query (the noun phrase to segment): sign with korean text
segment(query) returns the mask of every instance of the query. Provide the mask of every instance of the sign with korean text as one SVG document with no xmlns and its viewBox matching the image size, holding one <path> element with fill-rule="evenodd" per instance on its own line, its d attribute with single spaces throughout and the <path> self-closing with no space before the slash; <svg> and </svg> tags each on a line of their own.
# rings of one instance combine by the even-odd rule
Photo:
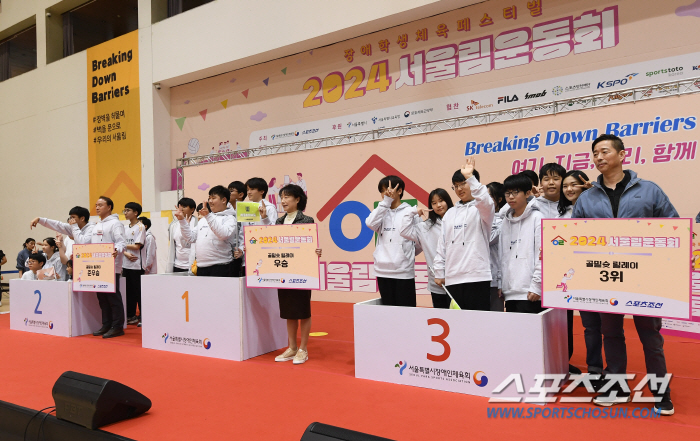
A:
<svg viewBox="0 0 700 441">
<path fill-rule="evenodd" d="M 544 219 L 542 224 L 543 306 L 550 307 L 613 313 L 685 319 L 690 319 L 691 273 L 690 265 L 692 224 L 690 219 L 669 218 L 651 218 L 647 219 Z"/>
<path fill-rule="evenodd" d="M 318 247 L 318 233 L 316 224 L 294 224 L 290 225 L 258 226 L 245 226 L 244 230 L 246 247 L 247 287 L 298 289 L 319 289 L 320 280 L 319 259 L 315 251 Z"/>
<path fill-rule="evenodd" d="M 128 202 L 141 202 L 141 163 L 138 30 L 87 49 L 87 96 L 89 180 L 90 200 L 95 202 L 102 194 L 110 197 L 114 202 L 116 207 L 122 207 Z"/>
<path fill-rule="evenodd" d="M 94 244 L 75 244 L 73 248 L 73 291 L 102 292 L 115 293 L 115 258 L 113 257 L 114 247 L 113 243 L 99 243 Z"/>
<path fill-rule="evenodd" d="M 238 222 L 256 222 L 260 220 L 259 203 L 255 202 L 240 202 L 240 201 L 236 203 L 236 214 Z"/>
</svg>

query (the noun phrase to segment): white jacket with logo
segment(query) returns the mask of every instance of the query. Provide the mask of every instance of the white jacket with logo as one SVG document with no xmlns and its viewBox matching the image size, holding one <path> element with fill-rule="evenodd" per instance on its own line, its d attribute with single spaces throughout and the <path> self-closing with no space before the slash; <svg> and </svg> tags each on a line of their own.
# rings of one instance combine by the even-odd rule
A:
<svg viewBox="0 0 700 441">
<path fill-rule="evenodd" d="M 528 291 L 541 295 L 541 262 L 539 258 L 539 250 L 541 246 L 541 221 L 544 217 L 539 209 L 540 205 L 535 201 L 530 201 L 522 215 L 516 218 L 513 217 L 514 209 L 508 210 L 501 226 L 499 242 L 499 286 L 502 290 L 506 301 L 513 300 L 527 300 Z"/>
<path fill-rule="evenodd" d="M 199 220 L 194 230 L 190 228 L 189 222 L 185 219 L 179 220 L 182 238 L 190 244 L 196 244 L 196 248 L 192 246 L 190 254 L 195 253 L 195 257 L 198 267 L 210 267 L 216 265 L 230 263 L 233 259 L 233 250 L 237 243 L 238 234 L 234 208 L 228 208 L 220 212 L 214 213 L 210 212 L 207 216 Z"/>
<path fill-rule="evenodd" d="M 39 218 L 39 224 L 45 227 L 72 238 L 76 244 L 83 244 L 90 243 L 91 238 L 95 224 L 92 222 L 88 222 L 82 229 L 76 224 L 70 224 L 45 218 Z"/>
<path fill-rule="evenodd" d="M 146 231 L 145 243 L 143 249 L 143 267 L 145 271 L 145 274 L 157 274 L 157 251 L 156 240 L 150 230 Z"/>
<path fill-rule="evenodd" d="M 435 225 L 430 219 L 423 221 L 417 214 L 417 208 L 412 207 L 408 214 L 402 217 L 402 224 L 400 234 L 403 238 L 413 241 L 419 247 L 424 251 L 426 262 L 430 268 L 434 268 L 434 261 L 437 249 L 437 245 L 441 232 L 442 219 L 438 217 Z M 440 294 L 447 294 L 440 286 L 435 283 L 433 274 L 428 269 L 428 288 L 431 293 Z"/>
<path fill-rule="evenodd" d="M 487 188 L 472 176 L 467 181 L 474 199 L 466 204 L 460 201 L 443 216 L 441 234 L 437 249 L 435 260 L 435 278 L 444 279 L 447 286 L 457 284 L 479 282 L 492 280 L 490 264 L 490 240 L 494 214 L 494 205 Z"/>
<path fill-rule="evenodd" d="M 180 224 L 178 220 L 175 218 L 169 227 L 169 236 L 170 240 L 168 260 L 166 269 L 166 273 L 173 273 L 176 262 L 180 265 L 178 268 L 183 269 L 189 269 L 190 256 L 191 250 L 191 243 L 184 240 L 181 233 Z M 191 231 L 196 228 L 198 221 L 197 216 L 193 215 L 189 220 L 189 224 Z M 179 248 L 180 252 L 186 254 L 186 259 L 182 262 L 177 262 L 176 256 Z"/>
<path fill-rule="evenodd" d="M 104 219 L 98 220 L 93 229 L 90 243 L 114 243 L 115 249 L 118 253 L 115 259 L 115 270 L 116 274 L 121 274 L 122 268 L 123 251 L 125 250 L 126 246 L 125 231 L 124 226 L 119 219 L 118 214 L 112 214 Z"/>
<path fill-rule="evenodd" d="M 403 238 L 400 234 L 403 217 L 408 215 L 412 220 L 411 206 L 404 202 L 395 209 L 390 208 L 393 201 L 392 197 L 386 196 L 370 214 L 365 222 L 370 229 L 378 233 L 374 257 L 374 269 L 377 277 L 400 279 L 415 279 L 414 267 L 416 251 L 416 247 L 413 241 Z"/>
<path fill-rule="evenodd" d="M 541 196 L 535 199 L 537 207 L 543 216 L 543 218 L 558 218 L 559 216 L 558 207 L 559 201 L 551 201 L 543 196 Z"/>
</svg>

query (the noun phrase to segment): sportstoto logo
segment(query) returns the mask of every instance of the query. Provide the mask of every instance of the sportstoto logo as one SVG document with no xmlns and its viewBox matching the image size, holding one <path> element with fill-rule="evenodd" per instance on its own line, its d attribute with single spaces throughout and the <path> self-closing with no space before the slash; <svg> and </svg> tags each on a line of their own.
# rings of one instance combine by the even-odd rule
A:
<svg viewBox="0 0 700 441">
<path fill-rule="evenodd" d="M 621 79 L 598 82 L 597 89 L 606 88 L 625 85 L 635 77 L 639 73 L 634 73 L 626 75 Z"/>
<path fill-rule="evenodd" d="M 288 282 L 290 284 L 303 284 L 307 283 L 308 279 L 289 279 Z"/>
<path fill-rule="evenodd" d="M 560 86 L 556 86 L 552 89 L 552 93 L 556 96 L 558 96 L 562 94 L 563 92 L 563 88 Z"/>
<path fill-rule="evenodd" d="M 169 337 L 169 335 L 167 332 L 163 334 L 162 337 L 164 339 L 164 343 L 167 344 L 167 341 Z"/>
<path fill-rule="evenodd" d="M 679 66 L 676 67 L 660 69 L 655 71 L 646 72 L 646 77 L 650 77 L 661 74 L 668 74 L 668 76 L 675 76 L 682 75 L 683 73 L 683 67 Z"/>
<path fill-rule="evenodd" d="M 532 94 L 530 93 L 526 93 L 525 98 L 526 99 L 530 99 L 542 97 L 546 96 L 547 93 L 545 89 L 541 92 Z"/>
<path fill-rule="evenodd" d="M 553 245 L 559 246 L 563 246 L 567 241 L 562 237 L 561 236 L 557 236 L 551 241 Z"/>
<path fill-rule="evenodd" d="M 488 378 L 483 371 L 478 371 L 474 373 L 474 381 L 477 386 L 481 387 L 485 387 L 488 383 Z M 479 377 L 479 374 L 481 374 L 481 377 Z"/>
<path fill-rule="evenodd" d="M 570 295 L 566 295 L 565 298 L 567 301 L 568 304 L 572 299 L 572 296 Z"/>
<path fill-rule="evenodd" d="M 515 102 L 519 100 L 517 94 L 515 94 L 511 97 L 507 96 L 498 97 L 498 104 L 505 103 Z"/>
<path fill-rule="evenodd" d="M 205 338 L 203 342 L 203 347 L 207 350 L 209 350 L 211 347 L 211 341 L 207 338 Z"/>
<path fill-rule="evenodd" d="M 609 302 L 611 306 L 617 306 L 619 302 L 618 301 L 617 299 L 613 298 L 611 298 Z"/>
<path fill-rule="evenodd" d="M 399 371 L 400 375 L 403 375 L 403 371 L 405 370 L 407 366 L 407 362 L 405 361 L 400 361 L 394 366 L 399 368 Z"/>
<path fill-rule="evenodd" d="M 304 135 L 317 133 L 320 130 L 317 128 L 312 129 L 305 130 L 300 134 Z"/>
<path fill-rule="evenodd" d="M 31 320 L 32 319 L 25 318 L 24 320 L 25 326 L 30 327 L 49 329 L 51 330 L 55 327 L 52 321 Z"/>
</svg>

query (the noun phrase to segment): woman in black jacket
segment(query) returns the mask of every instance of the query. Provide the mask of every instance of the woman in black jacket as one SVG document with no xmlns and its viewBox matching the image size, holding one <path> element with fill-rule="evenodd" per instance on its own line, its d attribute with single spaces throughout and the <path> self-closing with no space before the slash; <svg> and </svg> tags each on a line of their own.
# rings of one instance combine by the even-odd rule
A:
<svg viewBox="0 0 700 441">
<path fill-rule="evenodd" d="M 308 360 L 307 344 L 311 327 L 311 290 L 285 289 L 278 289 L 278 297 L 280 309 L 280 317 L 287 320 L 289 347 L 280 355 L 274 359 L 279 362 L 293 360 L 293 364 L 301 364 Z M 274 221 L 276 225 L 291 224 L 309 224 L 316 223 L 314 219 L 303 214 L 307 203 L 307 197 L 302 188 L 293 184 L 289 184 L 278 191 L 285 214 Z M 267 219 L 265 204 L 260 205 L 260 215 L 263 220 Z M 300 326 L 301 342 L 297 347 L 297 330 Z M 322 250 L 317 247 L 316 254 L 321 258 Z M 271 220 L 265 221 L 268 225 Z"/>
</svg>

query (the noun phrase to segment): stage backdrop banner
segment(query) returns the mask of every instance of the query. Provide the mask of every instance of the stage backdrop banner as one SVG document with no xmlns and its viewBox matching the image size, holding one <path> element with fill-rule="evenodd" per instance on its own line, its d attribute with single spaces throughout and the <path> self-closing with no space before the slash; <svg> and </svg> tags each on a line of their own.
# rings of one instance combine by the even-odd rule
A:
<svg viewBox="0 0 700 441">
<path fill-rule="evenodd" d="M 319 289 L 319 259 L 315 251 L 319 247 L 318 242 L 317 224 L 292 224 L 290 225 L 253 226 L 244 227 L 246 250 L 246 265 L 247 269 L 246 286 L 250 288 Z"/>
<path fill-rule="evenodd" d="M 97 243 L 95 244 L 75 244 L 73 247 L 73 269 L 74 273 L 73 286 L 73 291 L 98 292 L 102 292 L 115 293 L 115 258 L 113 257 L 114 247 L 113 243 Z"/>
<path fill-rule="evenodd" d="M 543 306 L 548 307 L 682 319 L 690 319 L 691 273 L 690 267 L 692 224 L 691 219 L 669 218 L 651 218 L 647 219 L 543 219 L 542 224 L 542 256 Z M 686 265 L 678 264 L 685 261 Z"/>
<path fill-rule="evenodd" d="M 114 202 L 116 207 L 122 207 L 128 202 L 141 202 L 141 161 L 138 32 L 137 30 L 104 43 L 87 49 L 87 70 L 88 144 L 90 200 L 95 202 L 102 194 L 110 197 Z"/>
</svg>

